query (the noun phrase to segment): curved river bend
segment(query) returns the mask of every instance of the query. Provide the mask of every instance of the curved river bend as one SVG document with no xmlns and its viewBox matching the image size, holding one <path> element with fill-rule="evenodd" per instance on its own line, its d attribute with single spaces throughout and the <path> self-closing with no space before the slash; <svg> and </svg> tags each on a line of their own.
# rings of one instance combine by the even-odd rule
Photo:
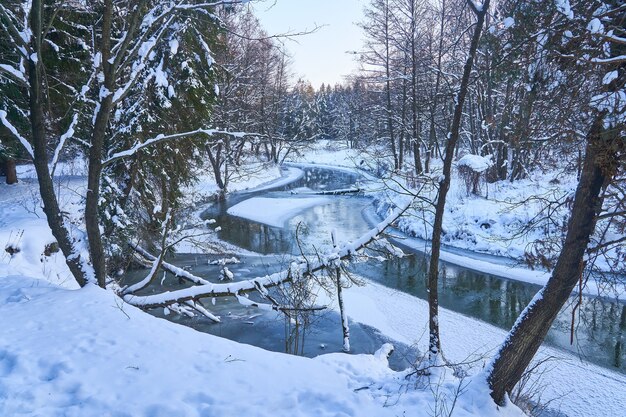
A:
<svg viewBox="0 0 626 417">
<path fill-rule="evenodd" d="M 295 234 L 307 253 L 331 245 L 331 232 L 335 233 L 339 241 L 348 241 L 359 236 L 371 227 L 362 212 L 371 209 L 371 200 L 364 197 L 340 195 L 328 197 L 324 203 L 305 210 L 288 220 L 285 227 L 274 227 L 229 215 L 227 209 L 242 201 L 255 197 L 283 199 L 306 198 L 316 192 L 354 187 L 360 179 L 359 175 L 341 170 L 306 166 L 303 177 L 289 184 L 260 191 L 235 194 L 222 203 L 211 206 L 202 216 L 216 219 L 221 229 L 218 236 L 223 240 L 265 256 L 241 256 L 241 263 L 227 266 L 238 279 L 246 279 L 284 269 L 292 255 L 300 253 Z M 508 330 L 540 286 L 482 273 L 460 266 L 442 262 L 439 297 L 442 307 L 489 323 Z M 583 359 L 611 369 L 626 372 L 626 304 L 604 299 L 583 297 L 574 343 L 570 345 L 571 306 L 566 306 L 559 315 L 548 335 L 546 344 L 576 353 Z M 276 351 L 292 351 L 294 347 L 287 342 L 290 329 L 281 313 L 245 308 L 232 299 L 217 299 L 209 309 L 222 318 L 222 323 L 212 323 L 208 319 L 197 317 L 168 316 L 168 319 L 193 327 L 198 330 Z M 383 261 L 371 261 L 356 264 L 350 268 L 359 276 L 427 300 L 426 282 L 427 258 L 421 253 L 403 248 L 409 256 Z M 342 336 L 338 313 L 326 311 L 314 316 L 307 328 L 303 345 L 298 346 L 298 353 L 312 357 L 325 352 L 341 351 Z M 371 353 L 388 339 L 373 328 L 351 321 L 351 343 L 353 353 Z M 219 275 L 219 267 L 207 263 L 216 257 L 180 254 L 172 262 L 210 280 Z M 398 369 L 407 367 L 417 354 L 412 348 L 392 341 L 400 353 L 391 356 L 390 366 Z M 177 289 L 185 286 L 166 273 L 162 285 L 147 292 Z M 138 279 L 146 272 L 137 270 L 126 275 L 130 282 Z M 162 316 L 160 309 L 155 315 Z"/>
</svg>

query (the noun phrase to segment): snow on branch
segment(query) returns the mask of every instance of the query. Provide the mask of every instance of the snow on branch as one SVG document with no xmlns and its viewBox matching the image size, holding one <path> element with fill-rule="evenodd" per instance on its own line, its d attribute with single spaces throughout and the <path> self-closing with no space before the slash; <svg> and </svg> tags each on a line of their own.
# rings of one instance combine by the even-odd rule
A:
<svg viewBox="0 0 626 417">
<path fill-rule="evenodd" d="M 198 285 L 211 285 L 210 281 L 208 281 L 200 277 L 196 276 L 185 270 L 163 261 L 161 264 L 161 267 L 171 273 L 176 277 L 184 279 Z M 142 256 L 147 259 L 154 262 L 157 258 L 141 247 L 136 244 L 130 244 L 130 247 Z"/>
<path fill-rule="evenodd" d="M 210 312 L 199 302 L 189 301 L 185 301 L 184 304 L 213 321 L 217 323 L 221 322 L 220 317 L 216 316 Z"/>
<path fill-rule="evenodd" d="M 112 154 L 109 158 L 103 161 L 103 166 L 108 165 L 120 159 L 132 156 L 142 149 L 155 144 L 172 140 L 200 134 L 211 136 L 218 134 L 222 134 L 232 136 L 238 138 L 257 134 L 253 133 L 239 132 L 233 132 L 214 129 L 198 129 L 192 131 L 184 132 L 168 135 L 161 134 L 144 142 L 136 144 L 136 145 L 129 149 Z"/>
<path fill-rule="evenodd" d="M 29 43 L 33 33 L 29 30 L 25 17 L 24 26 L 24 30 L 19 31 L 14 22 L 18 20 L 14 14 L 1 3 L 0 4 L 0 24 L 2 24 L 11 38 L 13 44 L 17 46 L 17 50 L 25 57 L 29 56 L 30 50 Z M 29 2 L 25 2 L 22 6 L 24 10 L 24 16 L 29 16 L 30 12 L 30 6 Z"/>
<path fill-rule="evenodd" d="M 20 142 L 32 159 L 34 159 L 34 153 L 33 149 L 31 145 L 23 136 L 19 134 L 18 130 L 10 123 L 6 117 L 7 115 L 6 111 L 0 109 L 0 121 Z"/>
<path fill-rule="evenodd" d="M 484 5 L 478 3 L 473 0 L 468 0 L 468 4 L 472 10 L 476 15 L 480 15 L 480 14 L 484 13 Z"/>
<path fill-rule="evenodd" d="M 597 64 L 618 64 L 626 62 L 626 55 L 619 55 L 621 56 L 617 56 L 608 58 L 593 58 L 589 60 L 589 62 Z"/>
<path fill-rule="evenodd" d="M 72 121 L 66 132 L 61 136 L 58 144 L 55 150 L 51 165 L 52 165 L 51 176 L 54 176 L 60 153 L 62 150 L 67 139 L 72 138 L 75 132 L 74 129 L 78 120 L 78 113 L 75 113 L 73 117 Z"/>
<path fill-rule="evenodd" d="M 27 81 L 23 73 L 19 70 L 10 65 L 6 64 L 0 64 L 0 72 L 4 73 L 9 75 L 16 80 L 22 82 L 23 84 L 27 84 Z"/>
<path fill-rule="evenodd" d="M 174 9 L 181 10 L 192 10 L 204 8 L 208 8 L 220 6 L 225 5 L 229 5 L 244 4 L 249 3 L 250 0 L 222 0 L 224 1 L 208 2 L 192 4 L 180 4 L 174 7 Z"/>
<path fill-rule="evenodd" d="M 301 261 L 293 263 L 291 268 L 268 275 L 238 282 L 224 283 L 208 283 L 174 291 L 169 291 L 154 295 L 140 296 L 129 294 L 124 294 L 123 299 L 130 304 L 142 308 L 164 307 L 172 304 L 195 300 L 207 297 L 214 297 L 235 296 L 241 301 L 241 297 L 244 293 L 257 290 L 263 294 L 266 288 L 275 286 L 291 281 L 294 272 L 300 276 L 309 276 L 317 272 L 330 267 L 334 267 L 338 261 L 349 258 L 375 240 L 410 207 L 413 199 L 404 205 L 395 209 L 390 215 L 372 229 L 354 241 L 337 247 L 330 253 L 314 262 Z M 272 309 L 284 310 L 289 307 L 277 308 Z M 197 283 L 203 278 L 195 277 Z M 184 275 L 191 275 L 186 270 Z"/>
</svg>

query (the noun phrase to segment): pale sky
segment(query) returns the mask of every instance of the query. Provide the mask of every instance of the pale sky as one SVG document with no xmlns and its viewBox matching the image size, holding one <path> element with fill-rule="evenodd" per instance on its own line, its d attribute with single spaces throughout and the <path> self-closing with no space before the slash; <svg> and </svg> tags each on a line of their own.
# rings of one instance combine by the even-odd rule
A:
<svg viewBox="0 0 626 417">
<path fill-rule="evenodd" d="M 322 27 L 315 33 L 297 37 L 292 41 L 287 39 L 285 44 L 293 59 L 293 72 L 296 79 L 300 77 L 308 79 L 316 89 L 323 83 L 332 85 L 342 81 L 342 76 L 350 74 L 357 66 L 352 55 L 345 52 L 359 50 L 362 45 L 361 30 L 354 24 L 362 20 L 365 0 L 275 0 L 266 0 L 253 3 L 257 15 L 266 31 L 271 35 L 293 32 L 300 32 L 312 29 L 317 25 Z"/>
</svg>

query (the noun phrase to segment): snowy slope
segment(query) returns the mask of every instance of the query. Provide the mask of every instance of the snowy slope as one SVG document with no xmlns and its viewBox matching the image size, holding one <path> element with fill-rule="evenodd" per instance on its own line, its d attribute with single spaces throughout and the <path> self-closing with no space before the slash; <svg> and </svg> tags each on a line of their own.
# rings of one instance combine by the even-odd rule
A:
<svg viewBox="0 0 626 417">
<path fill-rule="evenodd" d="M 333 355 L 311 359 L 275 353 L 212 336 L 150 316 L 120 301 L 113 293 L 91 286 L 78 290 L 65 290 L 42 281 L 20 276 L 0 277 L 0 314 L 3 330 L 0 334 L 0 416 L 72 417 L 131 416 L 169 417 L 308 416 L 312 417 L 333 416 L 376 417 L 404 415 L 419 415 L 430 406 L 431 390 L 409 390 L 392 405 L 387 400 L 406 387 L 403 374 L 387 369 L 385 355 Z M 457 416 L 522 416 L 514 406 L 497 410 L 484 390 L 470 389 L 457 406 Z"/>
</svg>

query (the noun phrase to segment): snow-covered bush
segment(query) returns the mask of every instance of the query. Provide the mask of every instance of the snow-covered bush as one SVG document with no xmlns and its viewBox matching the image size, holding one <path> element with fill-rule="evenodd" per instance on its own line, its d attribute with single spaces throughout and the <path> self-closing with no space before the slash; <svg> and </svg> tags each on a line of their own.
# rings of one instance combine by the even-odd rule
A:
<svg viewBox="0 0 626 417">
<path fill-rule="evenodd" d="M 480 188 L 481 178 L 485 179 L 483 174 L 493 165 L 491 154 L 485 157 L 477 155 L 467 154 L 460 159 L 457 163 L 457 167 L 460 176 L 463 180 L 465 182 L 467 195 L 473 194 L 480 195 Z"/>
</svg>

